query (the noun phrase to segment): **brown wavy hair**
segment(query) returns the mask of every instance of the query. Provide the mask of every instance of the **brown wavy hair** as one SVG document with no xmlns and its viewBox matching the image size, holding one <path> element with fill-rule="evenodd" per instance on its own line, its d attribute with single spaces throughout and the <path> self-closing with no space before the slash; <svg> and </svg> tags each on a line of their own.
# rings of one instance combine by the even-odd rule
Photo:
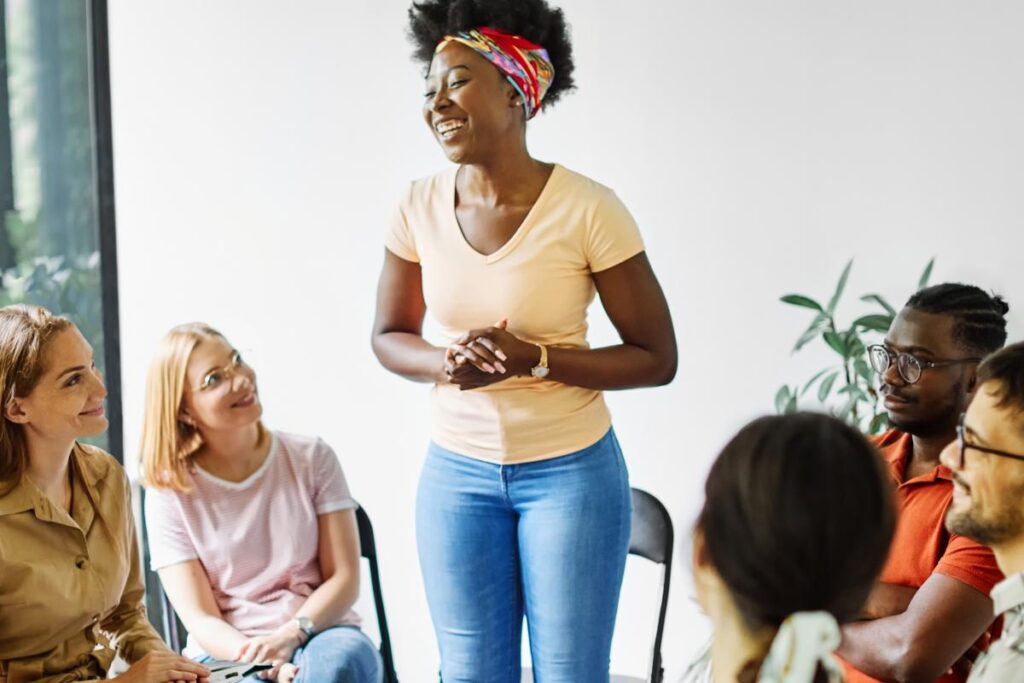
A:
<svg viewBox="0 0 1024 683">
<path fill-rule="evenodd" d="M 28 396 L 34 389 L 44 371 L 44 357 L 48 346 L 57 333 L 74 326 L 70 320 L 53 314 L 41 306 L 17 304 L 0 308 L 0 386 L 2 390 L 4 411 L 14 399 Z M 0 427 L 0 494 L 8 491 L 19 483 L 28 465 L 28 449 L 23 426 L 8 420 L 5 416 Z"/>
</svg>

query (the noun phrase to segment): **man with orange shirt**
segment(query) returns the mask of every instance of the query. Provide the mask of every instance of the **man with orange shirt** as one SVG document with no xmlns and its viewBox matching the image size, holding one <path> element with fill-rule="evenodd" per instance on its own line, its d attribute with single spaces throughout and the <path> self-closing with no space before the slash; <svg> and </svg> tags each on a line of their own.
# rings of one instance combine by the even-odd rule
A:
<svg viewBox="0 0 1024 683">
<path fill-rule="evenodd" d="M 993 619 L 989 590 L 1003 578 L 989 549 L 965 537 L 945 531 L 944 520 L 952 498 L 951 472 L 938 461 L 943 448 L 955 439 L 958 421 L 975 391 L 977 362 L 1006 343 L 1006 303 L 972 285 L 944 284 L 923 289 L 911 297 L 892 325 L 883 344 L 868 348 L 870 360 L 881 380 L 881 391 L 893 429 L 876 439 L 882 454 L 891 469 L 898 501 L 899 520 L 887 563 L 865 609 L 865 620 L 843 627 L 843 642 L 838 652 L 846 665 L 847 683 L 882 681 L 931 681 L 962 683 L 967 676 L 972 645 L 982 644 Z"/>
</svg>

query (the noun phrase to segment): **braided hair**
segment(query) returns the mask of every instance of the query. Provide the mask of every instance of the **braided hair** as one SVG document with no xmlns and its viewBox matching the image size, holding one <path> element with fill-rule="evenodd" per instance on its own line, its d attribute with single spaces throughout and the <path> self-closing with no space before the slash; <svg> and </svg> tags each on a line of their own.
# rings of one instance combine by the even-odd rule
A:
<svg viewBox="0 0 1024 683">
<path fill-rule="evenodd" d="M 954 339 L 968 351 L 984 356 L 994 352 L 1003 347 L 1007 337 L 1005 317 L 1009 309 L 1008 304 L 998 295 L 990 294 L 975 286 L 956 283 L 944 283 L 925 288 L 912 295 L 905 306 L 924 313 L 951 315 L 955 319 L 954 330 Z"/>
</svg>

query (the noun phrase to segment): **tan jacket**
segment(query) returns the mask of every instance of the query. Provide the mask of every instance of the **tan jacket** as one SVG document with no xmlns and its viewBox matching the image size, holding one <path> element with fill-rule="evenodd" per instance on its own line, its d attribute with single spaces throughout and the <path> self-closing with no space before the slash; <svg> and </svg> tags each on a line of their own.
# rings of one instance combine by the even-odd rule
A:
<svg viewBox="0 0 1024 683">
<path fill-rule="evenodd" d="M 152 650 L 167 649 L 146 618 L 143 604 L 144 592 L 128 479 L 122 467 L 108 454 L 95 447 L 78 444 L 71 457 L 72 515 L 54 505 L 27 477 L 0 498 L 0 683 L 39 681 L 58 683 L 103 679 L 116 652 L 131 664 Z"/>
</svg>

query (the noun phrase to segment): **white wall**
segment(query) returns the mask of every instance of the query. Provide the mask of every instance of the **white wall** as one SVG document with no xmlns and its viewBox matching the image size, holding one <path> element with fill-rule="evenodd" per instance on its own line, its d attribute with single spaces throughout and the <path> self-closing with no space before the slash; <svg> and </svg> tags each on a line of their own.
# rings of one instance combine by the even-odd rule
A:
<svg viewBox="0 0 1024 683">
<path fill-rule="evenodd" d="M 847 258 L 856 257 L 850 293 L 883 292 L 899 303 L 909 294 L 925 261 L 937 256 L 935 280 L 966 279 L 1009 295 L 1012 339 L 1024 336 L 1024 272 L 1021 262 L 1024 173 L 1024 91 L 1020 86 L 1022 4 L 1011 0 L 978 3 L 926 0 L 843 2 L 738 2 L 563 0 L 574 29 L 579 91 L 536 121 L 529 136 L 532 150 L 615 187 L 639 220 L 678 327 L 681 356 L 680 376 L 669 388 L 615 394 L 610 399 L 635 484 L 656 493 L 672 510 L 680 546 L 685 546 L 706 470 L 717 449 L 746 419 L 770 409 L 777 386 L 809 376 L 828 356 L 823 350 L 788 355 L 807 317 L 776 302 L 779 295 L 797 290 L 825 297 Z M 447 165 L 419 118 L 421 76 L 403 36 L 406 1 L 110 0 L 126 444 L 138 442 L 144 372 L 154 343 L 172 324 L 200 318 L 224 329 L 257 363 L 268 421 L 275 427 L 321 434 L 338 449 L 350 480 L 377 525 L 387 601 L 403 681 L 434 681 L 436 653 L 415 554 L 412 499 L 427 438 L 427 389 L 386 374 L 371 355 L 369 336 L 383 228 L 403 183 Z M 708 632 L 691 599 L 685 557 L 679 556 L 664 651 L 673 678 Z M 646 660 L 647 613 L 635 606 L 622 612 L 613 659 L 617 671 L 640 673 Z M 626 601 L 651 598 L 650 574 L 630 564 Z M 611 341 L 611 327 L 599 320 L 593 339 Z M 861 312 L 852 296 L 844 315 Z"/>
</svg>

